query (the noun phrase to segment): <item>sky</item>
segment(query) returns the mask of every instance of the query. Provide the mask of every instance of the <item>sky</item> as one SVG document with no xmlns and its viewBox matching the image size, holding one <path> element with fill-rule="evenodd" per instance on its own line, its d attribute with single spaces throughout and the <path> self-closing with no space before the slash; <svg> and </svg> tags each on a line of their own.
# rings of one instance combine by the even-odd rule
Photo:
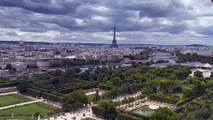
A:
<svg viewBox="0 0 213 120">
<path fill-rule="evenodd" d="M 213 45 L 213 3 L 209 0 L 0 0 L 0 40 L 18 40 L 22 39 L 26 41 L 55 42 L 92 43 L 111 43 L 113 36 L 113 27 L 116 26 L 117 30 L 117 42 L 131 44 L 137 43 L 144 44 L 152 44 L 173 45 L 196 44 Z"/>
</svg>

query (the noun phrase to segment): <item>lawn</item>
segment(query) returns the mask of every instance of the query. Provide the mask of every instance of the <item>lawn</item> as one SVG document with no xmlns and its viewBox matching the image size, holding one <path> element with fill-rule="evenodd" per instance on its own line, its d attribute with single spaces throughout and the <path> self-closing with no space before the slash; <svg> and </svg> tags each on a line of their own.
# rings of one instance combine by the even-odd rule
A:
<svg viewBox="0 0 213 120">
<path fill-rule="evenodd" d="M 29 105 L 17 107 L 13 108 L 0 111 L 0 115 L 2 115 L 0 119 L 2 118 L 6 118 L 4 117 L 7 116 L 7 118 L 11 118 L 12 113 L 14 114 L 14 118 L 19 119 L 31 119 L 33 114 L 34 116 L 34 120 L 35 118 L 36 120 L 35 115 L 39 113 L 41 116 L 41 118 L 44 118 L 46 113 L 47 117 L 49 115 L 51 116 L 57 113 L 57 108 L 48 105 L 43 103 L 34 103 Z M 28 116 L 23 116 L 23 115 L 27 115 Z"/>
<path fill-rule="evenodd" d="M 28 98 L 25 97 L 17 94 L 9 94 L 11 95 L 6 95 L 0 96 L 0 107 L 11 105 L 25 102 L 32 101 L 32 99 Z"/>
</svg>

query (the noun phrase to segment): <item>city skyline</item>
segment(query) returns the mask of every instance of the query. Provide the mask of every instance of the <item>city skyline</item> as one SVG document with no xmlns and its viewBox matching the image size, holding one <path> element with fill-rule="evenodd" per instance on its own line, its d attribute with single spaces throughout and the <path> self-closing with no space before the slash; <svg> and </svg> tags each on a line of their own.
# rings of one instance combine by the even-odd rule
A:
<svg viewBox="0 0 213 120">
<path fill-rule="evenodd" d="M 53 42 L 63 42 L 86 43 L 105 43 L 110 44 L 112 40 L 114 24 L 117 29 L 117 40 L 119 44 L 126 44 L 130 43 L 135 44 L 150 44 L 173 45 L 201 44 L 206 45 L 213 45 L 213 24 L 210 23 L 213 19 L 213 8 L 211 0 L 183 0 L 179 1 L 171 0 L 119 0 L 115 1 L 111 0 L 104 1 L 94 0 L 87 0 L 83 1 L 79 0 L 59 0 L 61 1 L 53 0 L 18 0 L 14 2 L 13 0 L 0 0 L 0 23 L 1 21 L 0 29 L 1 41 L 18 41 L 22 38 L 24 41 Z"/>
</svg>

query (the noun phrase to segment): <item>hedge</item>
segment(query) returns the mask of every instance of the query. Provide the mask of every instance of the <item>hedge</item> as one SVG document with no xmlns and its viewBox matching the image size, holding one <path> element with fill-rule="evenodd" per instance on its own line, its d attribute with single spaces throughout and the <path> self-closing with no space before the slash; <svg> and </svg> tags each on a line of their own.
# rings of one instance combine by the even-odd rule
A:
<svg viewBox="0 0 213 120">
<path fill-rule="evenodd" d="M 53 101 L 60 102 L 62 98 L 59 96 L 49 93 L 43 92 L 42 95 L 43 98 Z"/>
<path fill-rule="evenodd" d="M 77 89 L 80 89 L 85 90 L 94 88 L 98 85 L 97 84 L 96 82 L 86 82 L 82 83 L 73 83 L 65 87 L 66 86 L 62 86 L 64 87 L 56 91 L 63 94 L 67 94 Z"/>
<path fill-rule="evenodd" d="M 161 94 L 152 94 L 150 95 L 149 96 L 150 99 L 159 101 L 169 103 L 176 104 L 179 100 L 180 99 L 175 96 L 169 96 Z"/>
<path fill-rule="evenodd" d="M 137 113 L 129 112 L 128 115 L 136 117 L 141 119 L 142 120 L 148 120 L 150 118 L 147 116 L 145 116 Z"/>
<path fill-rule="evenodd" d="M 11 87 L 13 87 L 19 84 L 16 82 L 6 82 L 4 83 L 0 83 L 0 88 Z"/>
<path fill-rule="evenodd" d="M 39 90 L 33 88 L 29 88 L 27 91 L 27 94 L 29 94 L 35 97 L 42 97 L 49 100 L 59 102 L 61 101 L 61 96 L 56 95 L 51 93 L 43 92 Z"/>
<path fill-rule="evenodd" d="M 119 114 L 117 117 L 117 120 L 143 120 L 143 119 L 133 116 L 132 116 L 125 114 L 121 114 L 123 113 Z"/>
<path fill-rule="evenodd" d="M 30 87 L 27 91 L 27 94 L 29 94 L 35 97 L 41 97 L 42 96 L 42 92 L 38 90 L 31 88 Z"/>
<path fill-rule="evenodd" d="M 64 95 L 60 93 L 55 91 L 51 91 L 46 89 L 36 87 L 32 87 L 32 88 L 41 92 L 49 93 L 53 94 L 57 96 L 62 96 Z"/>
<path fill-rule="evenodd" d="M 197 97 L 192 97 L 184 100 L 182 100 L 180 101 L 175 104 L 178 106 L 178 107 L 187 103 L 191 101 Z"/>
<path fill-rule="evenodd" d="M 104 112 L 103 108 L 98 107 L 96 106 L 92 106 L 92 108 L 93 114 L 94 114 L 99 117 L 102 118 L 104 117 Z"/>
</svg>

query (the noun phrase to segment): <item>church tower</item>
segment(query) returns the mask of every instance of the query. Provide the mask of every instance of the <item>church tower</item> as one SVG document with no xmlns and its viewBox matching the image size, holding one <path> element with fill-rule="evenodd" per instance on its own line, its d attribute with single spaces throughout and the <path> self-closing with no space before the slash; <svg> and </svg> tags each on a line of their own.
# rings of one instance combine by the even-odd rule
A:
<svg viewBox="0 0 213 120">
<path fill-rule="evenodd" d="M 118 48 L 118 47 L 116 39 L 116 27 L 114 25 L 114 31 L 113 40 L 111 46 L 111 48 Z"/>
</svg>

